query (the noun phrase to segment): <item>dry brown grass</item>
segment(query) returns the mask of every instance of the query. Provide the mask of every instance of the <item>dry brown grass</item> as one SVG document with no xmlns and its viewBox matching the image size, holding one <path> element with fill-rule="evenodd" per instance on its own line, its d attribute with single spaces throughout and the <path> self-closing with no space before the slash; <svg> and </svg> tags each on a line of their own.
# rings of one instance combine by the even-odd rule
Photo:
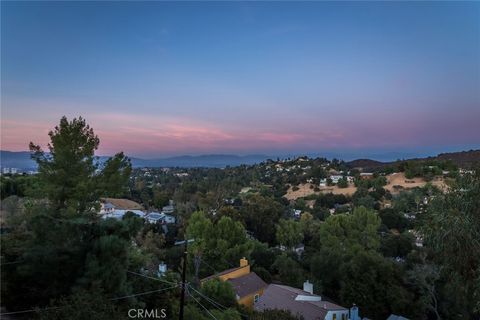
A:
<svg viewBox="0 0 480 320">
<path fill-rule="evenodd" d="M 353 195 L 357 189 L 352 183 L 346 188 L 339 188 L 336 186 L 332 186 L 320 187 L 320 192 L 315 192 L 311 186 L 316 187 L 309 183 L 297 185 L 298 190 L 294 191 L 292 185 L 284 196 L 289 200 L 295 200 L 299 198 L 306 197 L 313 194 L 328 193 L 348 195 Z M 428 183 L 422 178 L 406 179 L 404 173 L 395 173 L 387 176 L 387 184 L 384 188 L 388 190 L 393 194 L 398 193 L 402 190 L 425 186 Z M 444 179 L 441 177 L 437 177 L 430 183 L 433 185 L 445 190 L 446 186 Z M 394 187 L 396 186 L 400 186 L 402 188 Z"/>
<path fill-rule="evenodd" d="M 127 209 L 134 210 L 143 210 L 143 206 L 138 203 L 134 201 L 126 199 L 110 198 L 102 198 L 101 200 L 105 202 L 109 202 L 115 206 L 118 209 L 129 210 Z"/>
</svg>

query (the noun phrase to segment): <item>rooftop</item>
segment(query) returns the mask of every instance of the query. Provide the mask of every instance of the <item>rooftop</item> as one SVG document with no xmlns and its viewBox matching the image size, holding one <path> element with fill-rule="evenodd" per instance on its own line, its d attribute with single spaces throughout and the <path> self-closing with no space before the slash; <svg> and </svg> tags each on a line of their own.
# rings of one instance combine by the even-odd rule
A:
<svg viewBox="0 0 480 320">
<path fill-rule="evenodd" d="M 128 199 L 110 198 L 101 198 L 100 200 L 105 203 L 109 203 L 113 205 L 116 209 L 127 210 L 142 210 L 143 208 L 140 204 L 134 201 Z"/>
<path fill-rule="evenodd" d="M 311 320 L 324 319 L 328 312 L 329 311 L 347 311 L 348 309 L 327 300 L 320 296 L 312 294 L 303 290 L 283 285 L 270 284 L 265 290 L 263 294 L 255 305 L 255 310 L 277 309 L 290 311 L 294 315 L 299 315 L 303 316 L 305 320 Z"/>
<path fill-rule="evenodd" d="M 267 287 L 267 285 L 255 272 L 251 272 L 241 277 L 226 280 L 233 285 L 234 290 L 239 297 L 244 297 L 248 295 L 256 292 L 263 288 Z"/>
</svg>

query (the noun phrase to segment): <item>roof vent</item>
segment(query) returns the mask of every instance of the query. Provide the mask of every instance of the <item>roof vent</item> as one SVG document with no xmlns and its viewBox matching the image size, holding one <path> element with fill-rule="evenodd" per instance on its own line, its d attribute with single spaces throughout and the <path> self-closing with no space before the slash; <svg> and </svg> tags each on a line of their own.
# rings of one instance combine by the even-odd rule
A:
<svg viewBox="0 0 480 320">
<path fill-rule="evenodd" d="M 295 301 L 302 301 L 317 302 L 321 301 L 321 297 L 319 296 L 301 295 L 297 295 L 297 298 L 296 296 Z"/>
</svg>

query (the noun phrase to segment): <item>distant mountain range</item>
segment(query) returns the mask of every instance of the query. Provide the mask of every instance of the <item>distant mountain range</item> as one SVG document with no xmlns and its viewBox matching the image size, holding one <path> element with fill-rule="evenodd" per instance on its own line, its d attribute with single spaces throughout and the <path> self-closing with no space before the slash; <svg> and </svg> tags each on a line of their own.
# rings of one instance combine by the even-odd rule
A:
<svg viewBox="0 0 480 320">
<path fill-rule="evenodd" d="M 480 163 L 480 150 L 470 150 L 468 151 L 455 152 L 445 153 L 441 153 L 436 156 L 420 158 L 416 158 L 408 159 L 408 161 L 426 161 L 433 160 L 444 161 L 449 160 L 458 166 L 462 168 L 470 168 L 475 165 Z M 361 167 L 361 168 L 374 170 L 383 167 L 404 161 L 406 160 L 399 160 L 391 162 L 382 162 L 369 159 L 358 159 L 346 163 L 350 168 Z"/>
<path fill-rule="evenodd" d="M 249 165 L 257 164 L 269 159 L 276 159 L 276 157 L 258 154 L 242 156 L 223 154 L 213 154 L 209 155 L 187 156 L 180 156 L 157 159 L 151 159 L 131 158 L 133 167 L 217 167 L 219 168 L 228 166 Z M 433 157 L 421 158 L 414 158 L 409 160 L 415 161 L 436 160 L 451 160 L 460 167 L 469 168 L 474 164 L 480 162 L 480 149 L 460 152 L 443 153 Z M 0 163 L 1 167 L 12 167 L 24 170 L 36 170 L 36 164 L 30 157 L 30 152 L 15 152 L 2 150 L 0 153 Z M 346 163 L 350 167 L 360 167 L 374 169 L 382 167 L 397 162 L 384 162 L 367 159 L 358 159 Z M 106 161 L 109 157 L 99 157 L 100 162 Z"/>
<path fill-rule="evenodd" d="M 152 159 L 130 158 L 132 162 L 132 167 L 217 167 L 236 166 L 244 164 L 250 165 L 262 162 L 270 158 L 269 156 L 263 155 L 248 155 L 244 156 L 232 155 L 213 154 L 211 155 L 187 156 L 180 156 L 157 159 Z M 24 170 L 36 170 L 36 164 L 30 157 L 30 152 L 25 151 L 17 152 L 0 150 L 0 161 L 1 167 L 12 167 Z M 102 156 L 99 157 L 100 163 L 106 161 L 109 157 Z"/>
</svg>

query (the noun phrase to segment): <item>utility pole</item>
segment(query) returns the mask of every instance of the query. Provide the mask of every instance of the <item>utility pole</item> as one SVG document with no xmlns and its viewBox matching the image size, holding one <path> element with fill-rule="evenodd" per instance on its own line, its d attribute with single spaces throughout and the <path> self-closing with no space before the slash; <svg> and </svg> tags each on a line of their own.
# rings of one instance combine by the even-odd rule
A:
<svg viewBox="0 0 480 320">
<path fill-rule="evenodd" d="M 183 320 L 184 318 L 184 306 L 185 298 L 186 278 L 187 258 L 187 251 L 188 241 L 185 237 L 184 244 L 184 248 L 182 274 L 182 279 L 181 298 L 180 303 L 179 320 Z"/>
<path fill-rule="evenodd" d="M 173 244 L 175 245 L 179 245 L 184 244 L 183 264 L 182 267 L 182 281 L 181 285 L 182 285 L 181 291 L 180 304 L 179 316 L 179 320 L 183 320 L 184 318 L 184 305 L 185 301 L 186 279 L 187 263 L 188 253 L 188 242 L 192 242 L 196 240 L 192 239 L 187 239 L 187 235 L 185 233 L 183 241 L 177 241 Z"/>
</svg>

